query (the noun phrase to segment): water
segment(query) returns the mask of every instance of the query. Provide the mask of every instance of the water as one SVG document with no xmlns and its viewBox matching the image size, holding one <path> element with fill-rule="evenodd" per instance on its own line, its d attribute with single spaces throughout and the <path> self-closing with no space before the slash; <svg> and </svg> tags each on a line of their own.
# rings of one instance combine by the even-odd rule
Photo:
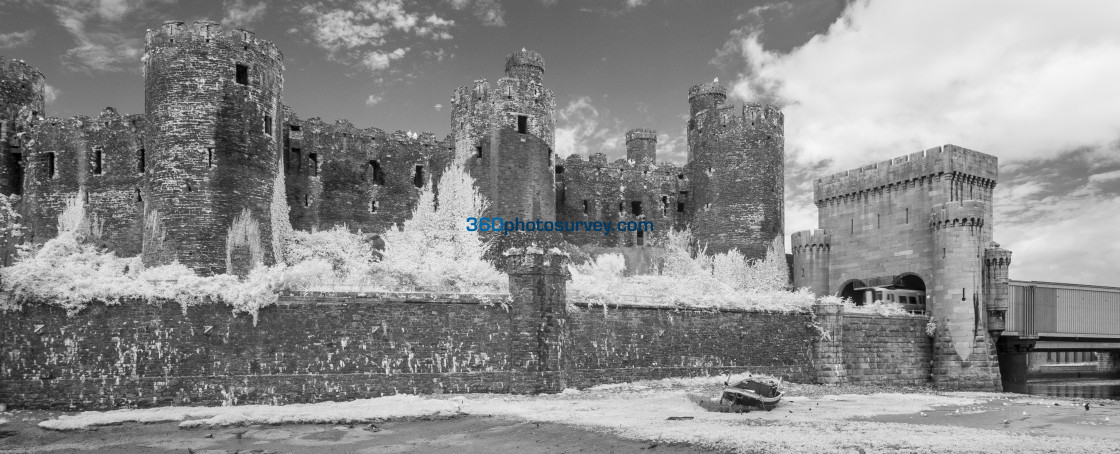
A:
<svg viewBox="0 0 1120 454">
<path fill-rule="evenodd" d="M 1074 398 L 1098 398 L 1120 400 L 1120 379 L 1097 379 L 1066 378 L 1062 379 L 1030 379 L 1027 383 L 1027 394 Z"/>
</svg>

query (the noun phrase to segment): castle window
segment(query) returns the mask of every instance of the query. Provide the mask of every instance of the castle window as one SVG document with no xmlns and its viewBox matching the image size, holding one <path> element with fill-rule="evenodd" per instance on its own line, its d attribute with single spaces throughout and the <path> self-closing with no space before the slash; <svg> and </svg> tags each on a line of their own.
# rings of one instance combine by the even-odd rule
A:
<svg viewBox="0 0 1120 454">
<path fill-rule="evenodd" d="M 289 128 L 290 132 L 300 132 L 301 130 L 301 126 L 297 125 L 289 125 Z"/>
<path fill-rule="evenodd" d="M 96 175 L 100 175 L 104 172 L 102 170 L 103 158 L 103 148 L 98 146 L 99 147 L 93 147 L 94 158 L 93 169 L 93 173 Z"/>
<path fill-rule="evenodd" d="M 479 146 L 476 146 L 476 152 L 477 158 L 482 158 L 483 156 L 483 148 L 480 144 Z"/>
<path fill-rule="evenodd" d="M 637 241 L 637 245 L 639 246 L 643 246 L 644 244 L 644 231 L 640 230 L 638 230 L 636 235 Z"/>
<path fill-rule="evenodd" d="M 589 201 L 585 199 L 585 200 L 581 201 L 583 202 L 583 212 L 586 214 L 590 213 L 589 212 Z"/>
<path fill-rule="evenodd" d="M 679 193 L 677 207 L 677 212 L 685 212 L 685 204 L 687 200 L 688 192 L 686 191 L 680 191 Z"/>
<path fill-rule="evenodd" d="M 684 178 L 684 177 L 683 173 L 679 173 L 677 177 L 679 178 L 677 179 L 683 180 Z"/>
<path fill-rule="evenodd" d="M 527 124 L 528 117 L 524 115 L 518 115 L 518 133 L 523 134 L 527 134 L 528 122 Z"/>
<path fill-rule="evenodd" d="M 317 155 L 316 153 L 308 153 L 308 162 L 309 172 L 310 176 L 318 176 L 319 166 Z"/>
<path fill-rule="evenodd" d="M 311 202 L 308 194 L 305 194 L 304 197 L 304 205 L 305 207 L 309 207 Z"/>
<path fill-rule="evenodd" d="M 556 175 L 557 174 L 563 174 L 564 172 L 564 167 L 560 165 L 556 165 L 555 168 Z"/>
<path fill-rule="evenodd" d="M 146 159 L 145 152 L 145 148 L 140 148 L 138 153 L 137 172 L 141 174 L 145 172 L 146 168 L 145 157 Z"/>
<path fill-rule="evenodd" d="M 294 165 L 296 173 L 302 173 L 302 170 L 300 164 L 302 161 L 302 157 L 301 148 L 290 148 L 290 160 Z"/>
<path fill-rule="evenodd" d="M 210 147 L 211 148 L 207 148 L 207 157 L 208 167 L 213 167 L 214 165 L 214 148 Z"/>
<path fill-rule="evenodd" d="M 877 214 L 876 217 L 876 229 L 881 228 L 881 214 Z"/>
<path fill-rule="evenodd" d="M 662 196 L 661 198 L 663 211 L 663 215 L 667 215 L 669 204 L 669 197 L 667 196 Z"/>
<path fill-rule="evenodd" d="M 633 215 L 637 216 L 641 216 L 642 214 L 642 202 L 640 201 L 631 201 L 631 211 Z"/>
<path fill-rule="evenodd" d="M 272 125 L 272 117 L 266 115 L 264 118 L 264 130 L 265 134 L 271 136 L 273 132 Z"/>
<path fill-rule="evenodd" d="M 854 218 L 851 219 L 851 224 L 850 229 L 851 229 L 850 233 L 853 234 L 854 234 Z"/>
<path fill-rule="evenodd" d="M 384 185 L 384 175 L 380 164 L 378 160 L 372 160 L 368 162 L 371 174 L 371 180 L 374 185 Z"/>
<path fill-rule="evenodd" d="M 906 208 L 905 211 L 905 223 L 908 224 L 909 222 L 909 208 Z"/>
<path fill-rule="evenodd" d="M 418 164 L 415 168 L 413 183 L 416 188 L 422 188 L 424 184 L 424 166 Z"/>
<path fill-rule="evenodd" d="M 47 172 L 48 178 L 55 178 L 55 152 L 47 152 L 46 155 Z"/>
<path fill-rule="evenodd" d="M 135 188 L 135 200 L 138 204 L 143 202 L 141 190 L 139 188 Z"/>
<path fill-rule="evenodd" d="M 248 66 L 246 65 L 236 64 L 236 83 L 243 85 L 248 85 Z"/>
<path fill-rule="evenodd" d="M 24 177 L 24 169 L 23 154 L 15 154 L 14 158 L 15 160 L 13 171 L 13 185 L 12 190 L 14 195 L 22 195 L 22 189 Z"/>
<path fill-rule="evenodd" d="M 371 200 L 370 205 L 370 213 L 376 213 L 379 207 L 379 203 L 375 200 Z"/>
</svg>

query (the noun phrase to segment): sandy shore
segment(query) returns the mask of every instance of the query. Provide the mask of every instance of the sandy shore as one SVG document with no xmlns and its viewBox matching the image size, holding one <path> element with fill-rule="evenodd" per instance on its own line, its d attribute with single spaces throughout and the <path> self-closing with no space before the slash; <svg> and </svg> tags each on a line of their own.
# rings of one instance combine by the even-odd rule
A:
<svg viewBox="0 0 1120 454">
<path fill-rule="evenodd" d="M 1117 452 L 1120 448 L 1120 402 L 989 393 L 945 393 L 919 388 L 830 387 L 786 384 L 786 397 L 776 410 L 735 414 L 707 412 L 694 403 L 697 396 L 718 396 L 722 379 L 680 379 L 614 385 L 553 395 L 527 396 L 495 395 L 451 395 L 410 398 L 434 408 L 444 408 L 439 415 L 398 419 L 380 417 L 361 422 L 360 411 L 343 423 L 319 424 L 299 423 L 316 417 L 315 406 L 265 408 L 290 423 L 239 425 L 238 420 L 260 420 L 250 412 L 228 414 L 210 419 L 167 411 L 168 421 L 151 424 L 124 421 L 159 421 L 150 411 L 88 413 L 60 418 L 57 412 L 10 412 L 0 416 L 11 421 L 1 427 L 0 452 L 188 452 L 304 452 L 527 452 L 810 452 Z M 91 430 L 52 431 L 36 425 L 44 419 L 44 426 L 96 424 Z M 362 404 L 377 407 L 377 399 Z"/>
</svg>

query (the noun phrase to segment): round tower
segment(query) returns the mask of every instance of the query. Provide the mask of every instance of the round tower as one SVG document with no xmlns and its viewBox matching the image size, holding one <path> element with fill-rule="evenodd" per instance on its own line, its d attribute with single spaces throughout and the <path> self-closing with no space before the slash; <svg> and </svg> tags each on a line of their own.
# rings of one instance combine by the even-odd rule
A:
<svg viewBox="0 0 1120 454">
<path fill-rule="evenodd" d="M 530 51 L 523 48 L 521 51 L 515 52 L 508 55 L 505 66 L 505 73 L 507 77 L 513 77 L 531 82 L 541 85 L 545 68 L 545 63 L 543 57 L 538 53 L 534 51 Z"/>
<path fill-rule="evenodd" d="M 24 120 L 41 115 L 44 111 L 45 99 L 44 95 L 45 79 L 41 72 L 20 60 L 13 60 L 0 57 L 0 194 L 7 195 L 22 193 L 24 140 L 29 132 Z"/>
<path fill-rule="evenodd" d="M 273 263 L 273 223 L 288 221 L 274 218 L 273 190 L 281 173 L 281 128 L 282 55 L 272 43 L 257 39 L 252 32 L 241 30 L 226 31 L 217 22 L 199 21 L 190 26 L 172 21 L 147 32 L 145 53 L 146 171 L 150 196 L 145 199 L 144 265 L 165 264 L 176 260 L 203 274 L 246 271 L 242 269 L 233 270 L 226 264 L 236 262 L 241 267 Z"/>
<path fill-rule="evenodd" d="M 698 113 L 704 110 L 713 109 L 722 105 L 726 99 L 726 88 L 715 79 L 711 82 L 700 84 L 690 87 L 688 97 L 690 108 L 690 117 L 694 117 Z"/>
<path fill-rule="evenodd" d="M 625 133 L 627 155 L 627 159 L 637 165 L 654 165 L 656 162 L 657 131 L 650 129 L 633 129 Z"/>
<path fill-rule="evenodd" d="M 829 282 L 830 236 L 826 230 L 820 229 L 814 229 L 796 232 L 791 235 L 791 248 L 793 256 L 793 285 L 794 289 L 808 288 L 818 297 L 829 295 Z"/>
<path fill-rule="evenodd" d="M 478 186 L 491 202 L 489 215 L 510 219 L 532 219 L 553 220 L 556 216 L 554 135 L 555 131 L 555 98 L 553 92 L 543 86 L 544 60 L 537 52 L 524 50 L 507 55 L 504 76 L 491 85 L 484 80 L 475 81 L 474 85 L 457 89 L 452 96 L 452 136 L 455 143 L 457 160 L 465 161 Z"/>
<path fill-rule="evenodd" d="M 722 253 L 734 247 L 751 259 L 764 259 L 767 249 L 776 237 L 784 239 L 784 115 L 773 105 L 748 104 L 741 109 L 718 104 L 725 99 L 725 89 L 717 82 L 693 86 L 689 93 L 690 107 L 693 113 L 688 122 L 688 160 L 685 171 L 691 188 L 684 209 L 687 218 L 698 241 L 706 244 L 710 253 Z"/>
<path fill-rule="evenodd" d="M 998 243 L 992 241 L 984 251 L 984 298 L 987 308 L 987 330 L 996 339 L 1004 330 L 1006 326 L 1006 317 L 1009 306 L 1009 280 L 1008 275 L 1011 258 L 1011 251 L 1000 247 Z"/>
<path fill-rule="evenodd" d="M 994 391 L 1001 390 L 998 364 L 993 343 L 986 331 L 986 313 L 983 298 L 983 257 L 985 230 L 990 227 L 984 224 L 987 207 L 983 202 L 970 200 L 945 203 L 933 206 L 930 213 L 930 226 L 932 231 L 934 259 L 932 274 L 933 285 L 928 298 L 927 307 L 936 326 L 932 375 L 935 385 L 941 388 Z"/>
</svg>

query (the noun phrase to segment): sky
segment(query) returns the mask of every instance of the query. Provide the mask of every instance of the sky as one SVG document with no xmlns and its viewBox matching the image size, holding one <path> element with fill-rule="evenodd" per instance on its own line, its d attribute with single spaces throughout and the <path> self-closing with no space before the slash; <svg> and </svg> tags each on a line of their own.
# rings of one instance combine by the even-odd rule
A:
<svg viewBox="0 0 1120 454">
<path fill-rule="evenodd" d="M 995 206 L 995 239 L 1013 252 L 1012 279 L 1120 286 L 1115 259 L 1120 256 L 1120 31 L 1120 1 L 1027 1 L 805 0 L 792 2 L 689 0 L 324 0 L 320 1 L 0 0 L 0 56 L 25 60 L 46 74 L 49 115 L 94 115 L 109 105 L 126 114 L 143 112 L 143 33 L 166 20 L 209 19 L 257 32 L 257 37 L 275 42 L 284 54 L 284 100 L 302 118 L 345 119 L 360 127 L 374 126 L 387 130 L 449 132 L 449 96 L 456 87 L 501 77 L 506 54 L 524 48 L 540 52 L 546 60 L 545 83 L 557 96 L 557 154 L 605 152 L 611 160 L 624 156 L 624 132 L 633 127 L 659 130 L 658 160 L 683 164 L 687 155 L 684 138 L 688 86 L 718 78 L 729 87 L 731 102 L 769 102 L 781 105 L 786 117 L 786 233 L 818 227 L 811 193 L 815 177 L 950 143 L 997 156 L 1000 164 Z"/>
</svg>

